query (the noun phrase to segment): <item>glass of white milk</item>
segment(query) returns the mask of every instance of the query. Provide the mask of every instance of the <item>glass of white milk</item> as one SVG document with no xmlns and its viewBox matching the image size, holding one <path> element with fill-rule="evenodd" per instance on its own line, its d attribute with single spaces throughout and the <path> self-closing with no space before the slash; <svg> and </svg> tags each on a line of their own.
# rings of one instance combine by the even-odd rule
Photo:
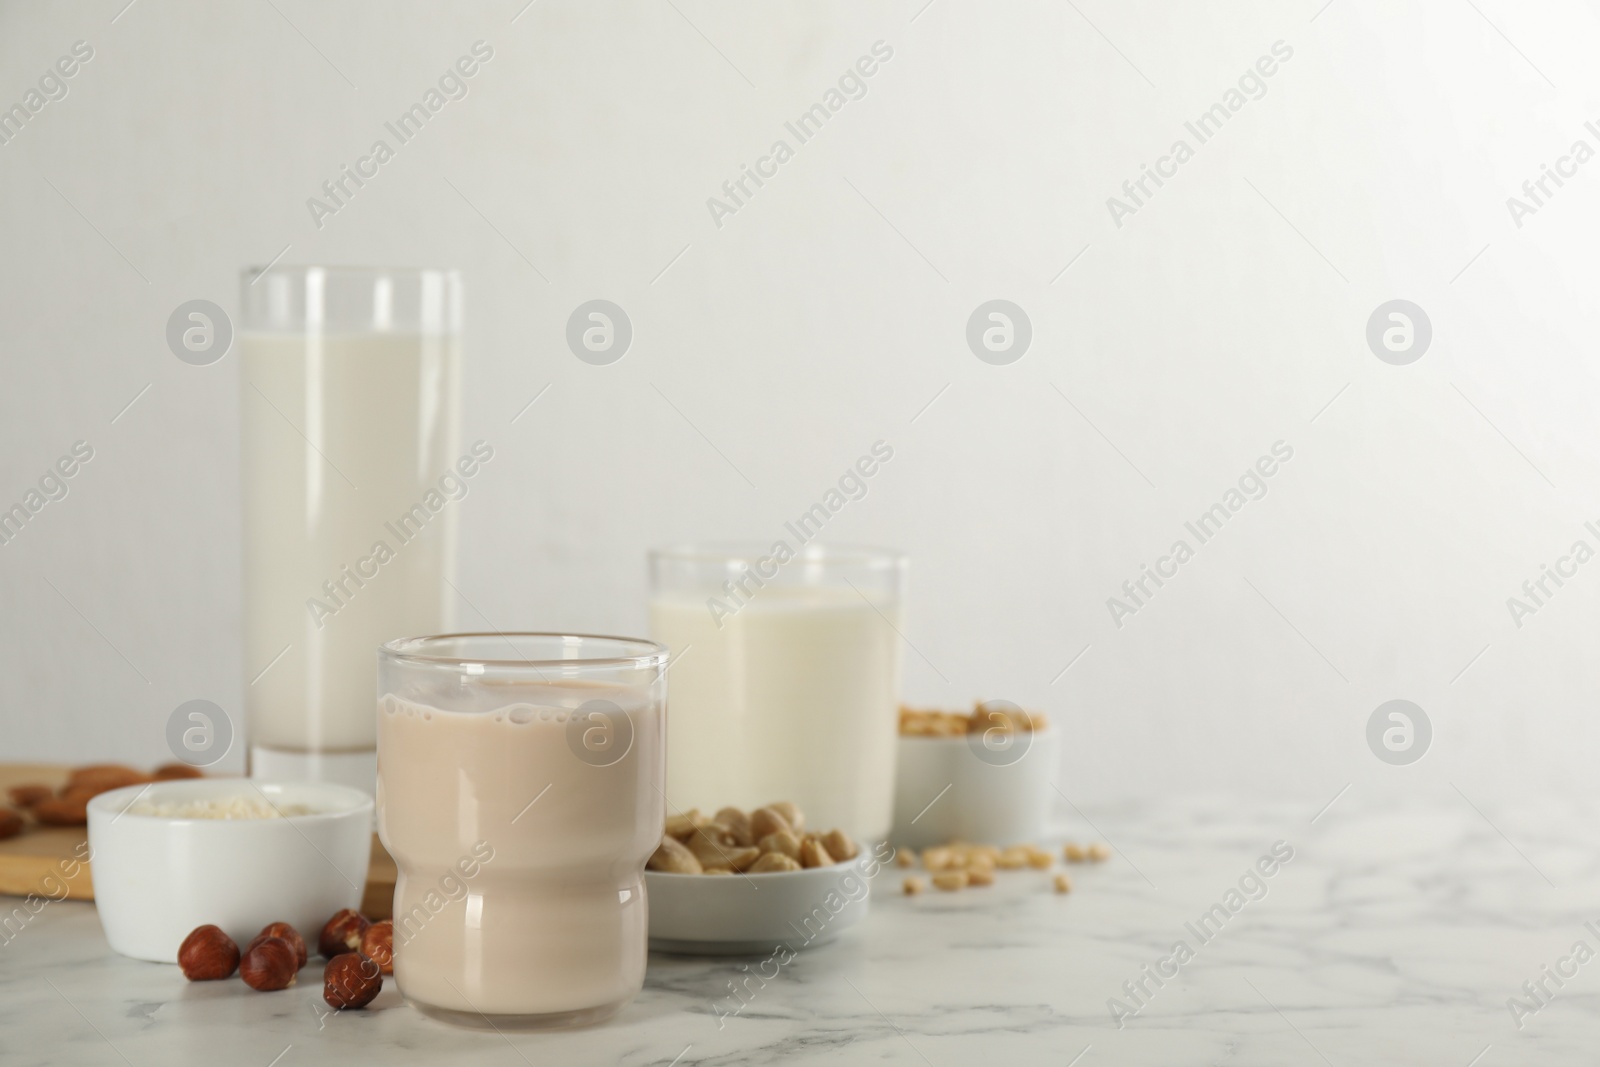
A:
<svg viewBox="0 0 1600 1067">
<path fill-rule="evenodd" d="M 375 782 L 374 649 L 391 638 L 450 629 L 456 512 L 484 456 L 462 451 L 458 440 L 461 284 L 455 272 L 421 269 L 276 266 L 244 272 L 241 281 L 241 368 L 244 686 L 251 775 L 273 779 L 334 781 L 372 791 Z"/>
<path fill-rule="evenodd" d="M 901 658 L 901 594 L 907 558 L 891 550 L 800 543 L 785 539 L 768 546 L 693 546 L 651 552 L 650 635 L 671 650 L 672 714 L 668 727 L 667 798 L 670 812 L 697 808 L 708 814 L 728 805 L 749 809 L 782 799 L 797 802 L 812 826 L 839 826 L 864 841 L 885 839 L 892 821 Z"/>
<path fill-rule="evenodd" d="M 378 833 L 399 868 L 394 901 L 395 978 L 404 997 L 425 1013 L 459 1024 L 484 1028 L 553 1028 L 591 1024 L 614 1014 L 641 990 L 649 947 L 643 866 L 660 841 L 664 819 L 666 649 L 649 641 L 585 635 L 489 632 L 390 641 L 378 652 Z"/>
</svg>

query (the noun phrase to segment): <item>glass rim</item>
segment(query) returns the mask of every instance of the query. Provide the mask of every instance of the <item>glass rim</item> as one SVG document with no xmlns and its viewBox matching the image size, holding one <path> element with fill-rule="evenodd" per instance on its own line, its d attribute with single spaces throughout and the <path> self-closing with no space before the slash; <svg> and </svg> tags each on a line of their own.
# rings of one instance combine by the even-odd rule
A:
<svg viewBox="0 0 1600 1067">
<path fill-rule="evenodd" d="M 350 264 L 287 264 L 269 263 L 262 265 L 247 265 L 239 269 L 240 278 L 245 279 L 280 273 L 288 276 L 303 275 L 315 271 L 331 274 L 358 276 L 373 276 L 388 275 L 417 278 L 429 275 L 437 275 L 459 281 L 462 272 L 456 267 L 427 267 Z"/>
<path fill-rule="evenodd" d="M 397 663 L 436 667 L 459 668 L 470 664 L 507 669 L 527 668 L 572 673 L 587 670 L 658 667 L 666 663 L 670 654 L 666 646 L 648 639 L 615 635 L 555 632 L 551 631 L 474 631 L 398 638 L 384 643 L 379 648 L 379 655 Z M 522 658 L 510 659 L 481 656 L 427 654 L 425 650 L 447 643 L 467 640 L 506 641 L 529 639 L 606 643 L 618 650 L 633 649 L 635 654 L 609 655 L 543 659 Z"/>
<path fill-rule="evenodd" d="M 705 542 L 681 544 L 651 549 L 648 553 L 649 562 L 718 563 L 742 562 L 748 564 L 771 555 L 773 546 L 752 541 L 736 542 Z M 906 568 L 910 559 L 905 552 L 889 548 L 850 543 L 808 543 L 794 553 L 793 562 L 854 564 L 882 570 Z"/>
</svg>

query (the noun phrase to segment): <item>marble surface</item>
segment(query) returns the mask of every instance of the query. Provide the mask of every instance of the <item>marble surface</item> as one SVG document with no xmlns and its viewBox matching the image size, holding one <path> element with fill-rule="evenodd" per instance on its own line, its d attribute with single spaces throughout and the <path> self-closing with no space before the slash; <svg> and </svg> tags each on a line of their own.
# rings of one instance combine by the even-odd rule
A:
<svg viewBox="0 0 1600 1067">
<path fill-rule="evenodd" d="M 533 1035 L 464 1031 L 428 1020 L 403 1004 L 391 982 L 369 1010 L 326 1016 L 314 968 L 294 990 L 258 995 L 236 981 L 190 985 L 171 967 L 118 958 L 105 944 L 92 905 L 53 903 L 0 947 L 0 1061 L 10 1067 L 38 1064 L 229 1064 L 289 1067 L 310 1063 L 657 1064 L 876 1063 L 955 1064 L 1436 1064 L 1454 1067 L 1594 1062 L 1600 1045 L 1600 961 L 1572 956 L 1577 941 L 1600 951 L 1600 867 L 1593 808 L 1542 803 L 1494 804 L 1447 791 L 1395 810 L 1343 796 L 1326 810 L 1247 807 L 1217 801 L 1090 811 L 1061 828 L 1078 839 L 1105 836 L 1118 851 L 1106 864 L 1071 866 L 1076 889 L 1066 897 L 1051 893 L 1049 871 L 1003 872 L 993 888 L 902 897 L 894 868 L 880 875 L 868 920 L 833 943 L 807 951 L 752 994 L 737 1015 L 728 989 L 754 962 L 652 956 L 645 990 L 616 1020 L 588 1031 Z M 1278 841 L 1294 856 L 1258 882 L 1245 876 Z M 1111 997 L 1138 1013 L 1114 1021 Z M 1144 978 L 1143 1006 L 1123 988 Z M 1159 987 L 1144 969 L 1173 968 Z M 1541 982 L 1549 995 L 1529 996 L 1523 984 Z"/>
</svg>

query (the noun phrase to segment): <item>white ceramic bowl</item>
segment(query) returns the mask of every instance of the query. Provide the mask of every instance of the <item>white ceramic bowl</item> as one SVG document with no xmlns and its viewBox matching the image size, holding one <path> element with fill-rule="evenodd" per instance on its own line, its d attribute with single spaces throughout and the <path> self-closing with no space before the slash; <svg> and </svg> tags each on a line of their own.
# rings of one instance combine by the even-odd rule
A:
<svg viewBox="0 0 1600 1067">
<path fill-rule="evenodd" d="M 87 807 L 90 860 L 96 906 L 109 944 L 122 955 L 159 962 L 176 962 L 178 947 L 195 926 L 217 924 L 243 948 L 268 922 L 285 921 L 296 927 L 313 950 L 321 928 L 337 910 L 360 906 L 371 850 L 374 799 L 360 790 L 331 784 L 262 782 L 248 779 L 192 779 L 116 789 L 93 798 Z M 299 804 L 313 813 L 264 819 L 171 818 L 124 811 L 137 800 L 160 804 L 236 797 L 264 799 L 278 808 Z"/>
<path fill-rule="evenodd" d="M 1050 726 L 1027 735 L 1026 747 L 1001 753 L 981 752 L 981 734 L 951 738 L 907 736 L 898 738 L 894 827 L 890 839 L 895 845 L 922 848 L 954 840 L 1001 845 L 1034 841 L 1043 834 L 1054 794 L 1051 783 L 1059 772 L 1060 729 Z"/>
<path fill-rule="evenodd" d="M 829 942 L 864 918 L 868 910 L 871 880 L 882 868 L 866 847 L 854 861 L 797 871 L 728 876 L 645 872 L 649 918 L 649 943 L 652 950 L 703 955 L 769 953 L 782 944 L 795 951 Z"/>
</svg>

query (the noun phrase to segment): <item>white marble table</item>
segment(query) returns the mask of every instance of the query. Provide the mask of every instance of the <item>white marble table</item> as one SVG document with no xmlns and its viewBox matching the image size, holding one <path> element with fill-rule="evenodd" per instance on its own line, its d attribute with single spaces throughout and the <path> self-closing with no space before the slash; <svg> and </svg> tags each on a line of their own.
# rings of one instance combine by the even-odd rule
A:
<svg viewBox="0 0 1600 1067">
<path fill-rule="evenodd" d="M 188 984 L 174 967 L 135 962 L 110 953 L 90 905 L 53 904 L 0 949 L 0 1064 L 242 1065 L 479 1063 L 490 1064 L 762 1064 L 766 1063 L 1055 1064 L 1473 1065 L 1594 1063 L 1600 1056 L 1600 961 L 1562 962 L 1579 940 L 1600 951 L 1600 875 L 1593 808 L 1540 803 L 1476 808 L 1451 790 L 1395 812 L 1345 797 L 1311 824 L 1312 808 L 1248 808 L 1217 802 L 1087 812 L 1120 853 L 1104 865 L 1072 867 L 1077 887 L 1068 897 L 1050 893 L 1048 872 L 1003 872 L 994 888 L 907 898 L 897 893 L 901 871 L 884 872 L 867 922 L 832 944 L 804 953 L 719 1026 L 746 961 L 653 957 L 644 993 L 612 1023 L 584 1032 L 506 1036 L 448 1028 L 405 1007 L 391 983 L 369 1010 L 324 1017 L 316 968 L 291 991 L 258 995 L 238 982 Z M 1236 912 L 1203 931 L 1189 929 L 1228 893 L 1277 840 L 1295 852 Z M 1161 966 L 1181 939 L 1194 951 L 1175 978 L 1145 979 L 1146 1005 L 1119 1028 L 1107 1007 L 1112 996 L 1137 1007 L 1122 986 Z M 1517 1023 L 1506 1001 L 1542 978 L 1551 995 Z M 1557 987 L 1543 967 L 1577 972 Z M 1076 820 L 1074 837 L 1093 836 Z"/>
</svg>

